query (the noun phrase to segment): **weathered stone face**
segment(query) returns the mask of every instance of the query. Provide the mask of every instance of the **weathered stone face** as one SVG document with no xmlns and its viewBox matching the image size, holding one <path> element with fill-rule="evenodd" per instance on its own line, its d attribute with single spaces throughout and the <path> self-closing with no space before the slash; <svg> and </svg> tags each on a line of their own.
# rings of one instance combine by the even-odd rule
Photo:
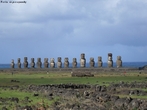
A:
<svg viewBox="0 0 147 110">
<path fill-rule="evenodd" d="M 42 68 L 42 65 L 41 58 L 38 58 L 37 61 L 37 66 L 38 68 Z"/>
<path fill-rule="evenodd" d="M 51 68 L 55 68 L 55 65 L 54 58 L 51 58 L 50 61 L 50 66 Z"/>
<path fill-rule="evenodd" d="M 77 67 L 77 59 L 75 58 L 73 58 L 72 67 L 75 68 Z"/>
<path fill-rule="evenodd" d="M 92 58 L 91 56 L 90 60 L 89 64 L 90 62 L 90 66 L 92 69 L 95 65 L 95 62 L 93 56 Z"/>
<path fill-rule="evenodd" d="M 14 60 L 12 58 L 11 64 L 11 68 L 14 68 L 15 66 Z"/>
<path fill-rule="evenodd" d="M 49 63 L 48 62 L 48 58 L 44 58 L 44 68 L 48 68 Z"/>
<path fill-rule="evenodd" d="M 19 57 L 18 60 L 17 64 L 18 68 L 21 68 L 21 59 Z"/>
<path fill-rule="evenodd" d="M 113 62 L 112 57 L 112 53 L 108 53 L 108 65 L 109 69 L 111 67 L 113 67 Z"/>
<path fill-rule="evenodd" d="M 24 57 L 24 61 L 23 65 L 24 63 L 24 68 L 28 68 L 28 64 L 27 57 Z"/>
<path fill-rule="evenodd" d="M 34 58 L 31 58 L 31 68 L 35 68 L 35 65 Z"/>
<path fill-rule="evenodd" d="M 98 67 L 102 67 L 103 66 L 102 57 L 100 55 L 98 58 Z"/>
<path fill-rule="evenodd" d="M 61 57 L 58 57 L 57 61 L 58 60 L 57 64 L 57 68 L 62 68 L 62 66 Z"/>
<path fill-rule="evenodd" d="M 82 68 L 86 67 L 86 63 L 85 54 L 83 53 L 81 54 L 80 65 Z"/>
<path fill-rule="evenodd" d="M 69 63 L 68 58 L 65 58 L 64 61 L 64 67 L 67 68 L 69 67 Z"/>
<path fill-rule="evenodd" d="M 116 62 L 117 68 L 122 67 L 122 63 L 121 56 L 117 56 L 117 61 Z"/>
</svg>

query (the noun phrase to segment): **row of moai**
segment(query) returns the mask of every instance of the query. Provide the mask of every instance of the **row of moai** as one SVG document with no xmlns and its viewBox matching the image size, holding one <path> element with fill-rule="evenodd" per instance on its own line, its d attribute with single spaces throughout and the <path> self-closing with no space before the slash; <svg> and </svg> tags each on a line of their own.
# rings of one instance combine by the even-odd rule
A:
<svg viewBox="0 0 147 110">
<path fill-rule="evenodd" d="M 48 62 L 48 58 L 44 58 L 44 68 L 49 68 L 50 65 L 50 68 L 55 68 L 55 62 L 54 58 L 52 58 L 50 59 L 50 63 Z M 85 68 L 86 66 L 86 60 L 85 55 L 83 52 L 81 55 L 80 62 L 80 66 L 81 68 Z M 112 53 L 108 53 L 108 61 L 107 63 L 109 68 L 113 67 Z M 122 63 L 121 56 L 117 56 L 117 59 L 116 64 L 117 68 L 122 67 Z M 57 68 L 62 68 L 62 61 L 61 57 L 58 57 L 57 60 Z M 94 68 L 95 66 L 95 62 L 93 57 L 91 57 L 90 60 L 89 65 L 90 63 L 90 68 Z M 69 68 L 69 62 L 67 56 L 64 60 L 64 68 Z M 102 58 L 100 55 L 98 58 L 98 66 L 99 68 L 103 66 Z M 41 58 L 38 58 L 37 61 L 37 68 L 42 68 L 42 63 Z M 28 60 L 27 62 L 28 58 L 26 57 L 24 57 L 24 63 L 23 61 L 24 68 L 28 68 Z M 72 66 L 73 68 L 77 68 L 77 59 L 75 58 L 73 58 Z M 31 62 L 30 64 L 31 68 L 35 68 L 35 59 L 33 58 L 31 58 Z M 22 59 L 18 58 L 17 67 L 20 68 L 21 68 L 21 60 Z M 11 68 L 15 68 L 15 64 L 13 59 L 11 63 Z"/>
</svg>

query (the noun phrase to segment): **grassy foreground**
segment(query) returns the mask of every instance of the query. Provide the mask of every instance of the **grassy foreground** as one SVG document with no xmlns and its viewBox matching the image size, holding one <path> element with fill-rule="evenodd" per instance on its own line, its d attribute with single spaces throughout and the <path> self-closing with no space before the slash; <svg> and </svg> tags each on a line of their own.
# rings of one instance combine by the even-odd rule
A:
<svg viewBox="0 0 147 110">
<path fill-rule="evenodd" d="M 8 86 L 12 86 L 17 85 L 21 87 L 24 87 L 33 84 L 37 85 L 48 84 L 67 84 L 71 83 L 78 84 L 97 84 L 104 85 L 104 83 L 107 87 L 110 83 L 118 83 L 121 81 L 128 82 L 135 82 L 133 81 L 140 82 L 147 82 L 147 76 L 146 74 L 130 73 L 122 74 L 124 73 L 113 73 L 109 74 L 109 73 L 102 74 L 98 74 L 94 73 L 95 76 L 93 77 L 71 77 L 71 73 L 58 73 L 56 72 L 47 74 L 46 72 L 38 73 L 33 73 L 25 72 L 21 73 L 17 72 L 12 75 L 11 73 L 0 73 L 0 85 L 1 87 Z M 27 104 L 28 105 L 33 105 L 46 104 L 43 106 L 48 106 L 58 99 L 58 98 L 53 99 L 55 100 L 49 100 L 45 97 L 43 96 L 33 97 L 33 93 L 25 92 L 16 90 L 12 90 L 6 89 L 8 90 L 2 90 L 4 89 L 0 88 L 0 98 L 6 98 L 15 97 L 19 98 L 22 102 L 21 105 L 26 105 L 23 101 L 26 98 L 24 97 L 29 97 L 29 100 L 32 102 Z M 15 104 L 11 102 L 9 103 L 11 103 L 7 108 L 15 110 Z M 2 108 L 4 106 L 0 101 L 0 108 Z M 124 97 L 124 95 L 120 95 L 120 97 Z M 135 95 L 134 98 L 137 98 Z M 139 98 L 141 98 L 140 96 Z"/>
<path fill-rule="evenodd" d="M 146 74 L 130 73 L 124 75 L 123 73 L 121 74 L 116 73 L 112 74 L 107 73 L 103 74 L 95 74 L 95 77 L 71 77 L 71 74 L 69 73 L 48 73 L 48 74 L 44 72 L 45 73 L 14 73 L 13 75 L 10 73 L 0 73 L 0 86 L 7 86 L 18 85 L 25 86 L 23 85 L 37 84 L 35 85 L 44 84 L 65 84 L 69 83 L 80 84 L 103 84 L 105 83 L 107 85 L 112 82 L 117 83 L 121 81 L 127 82 L 131 82 L 135 81 L 140 82 L 147 81 L 147 76 Z M 12 80 L 15 80 L 19 82 L 12 82 Z"/>
</svg>

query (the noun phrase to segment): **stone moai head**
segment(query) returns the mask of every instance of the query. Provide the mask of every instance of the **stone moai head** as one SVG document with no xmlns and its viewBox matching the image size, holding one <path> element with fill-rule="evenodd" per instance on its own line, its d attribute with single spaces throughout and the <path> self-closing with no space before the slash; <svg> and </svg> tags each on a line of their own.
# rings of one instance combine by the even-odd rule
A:
<svg viewBox="0 0 147 110">
<path fill-rule="evenodd" d="M 92 56 L 90 59 L 90 66 L 92 69 L 95 65 L 94 58 Z"/>
<path fill-rule="evenodd" d="M 37 58 L 37 66 L 38 68 L 42 68 L 42 65 L 41 58 Z"/>
<path fill-rule="evenodd" d="M 15 66 L 14 60 L 12 58 L 11 64 L 11 68 L 14 68 Z"/>
<path fill-rule="evenodd" d="M 55 68 L 55 65 L 54 58 L 50 58 L 50 66 L 51 68 Z"/>
<path fill-rule="evenodd" d="M 48 64 L 49 66 L 48 62 L 48 58 L 44 58 L 44 68 L 48 68 Z"/>
<path fill-rule="evenodd" d="M 62 68 L 62 66 L 61 57 L 58 57 L 57 60 L 58 61 L 57 64 L 57 68 Z"/>
<path fill-rule="evenodd" d="M 24 63 L 24 68 L 28 68 L 28 64 L 27 57 L 24 57 L 24 61 L 23 65 Z"/>
<path fill-rule="evenodd" d="M 35 65 L 34 58 L 31 58 L 31 68 L 35 68 Z"/>
<path fill-rule="evenodd" d="M 64 60 L 64 67 L 67 68 L 69 67 L 69 62 L 67 56 Z"/>
<path fill-rule="evenodd" d="M 18 68 L 21 68 L 21 59 L 19 57 L 18 60 L 17 64 Z"/>
<path fill-rule="evenodd" d="M 116 62 L 117 68 L 122 67 L 122 63 L 121 56 L 117 56 L 117 61 Z"/>
<path fill-rule="evenodd" d="M 85 59 L 85 54 L 83 52 L 81 55 L 81 59 Z"/>
<path fill-rule="evenodd" d="M 82 52 L 80 61 L 80 65 L 83 69 L 83 67 L 86 67 L 86 63 L 85 54 L 83 53 Z"/>
<path fill-rule="evenodd" d="M 98 67 L 102 67 L 103 63 L 102 61 L 102 57 L 100 55 L 98 58 Z"/>
<path fill-rule="evenodd" d="M 113 67 L 113 62 L 112 57 L 112 53 L 108 53 L 108 67 Z"/>
<path fill-rule="evenodd" d="M 77 66 L 77 59 L 75 58 L 73 58 L 73 60 L 72 64 L 73 68 L 76 68 Z"/>
</svg>

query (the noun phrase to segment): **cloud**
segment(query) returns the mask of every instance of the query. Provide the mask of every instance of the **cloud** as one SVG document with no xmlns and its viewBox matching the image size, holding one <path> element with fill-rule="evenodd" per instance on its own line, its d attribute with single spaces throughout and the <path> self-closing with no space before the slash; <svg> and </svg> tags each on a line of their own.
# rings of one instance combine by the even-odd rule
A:
<svg viewBox="0 0 147 110">
<path fill-rule="evenodd" d="M 81 1 L 73 0 L 42 0 L 38 1 L 34 0 L 27 0 L 27 4 L 7 4 L 1 3 L 0 6 L 0 49 L 6 54 L 12 53 L 14 50 L 13 57 L 17 56 L 27 56 L 34 57 L 40 56 L 44 57 L 49 54 L 49 56 L 53 57 L 62 56 L 79 57 L 80 53 L 85 52 L 87 55 L 87 57 L 94 55 L 95 59 L 99 55 L 107 56 L 107 53 L 112 51 L 116 56 L 116 52 L 125 56 L 124 52 L 122 51 L 126 51 L 130 56 L 137 52 L 136 57 L 130 59 L 135 61 L 140 55 L 144 55 L 147 47 L 146 40 L 147 42 L 147 14 L 146 16 L 147 8 L 147 2 L 143 0 L 93 0 L 92 1 L 86 0 L 79 0 Z M 5 45 L 4 50 L 1 46 Z M 129 60 L 129 58 L 125 58 L 125 60 Z M 8 55 L 7 57 L 12 57 Z"/>
</svg>

